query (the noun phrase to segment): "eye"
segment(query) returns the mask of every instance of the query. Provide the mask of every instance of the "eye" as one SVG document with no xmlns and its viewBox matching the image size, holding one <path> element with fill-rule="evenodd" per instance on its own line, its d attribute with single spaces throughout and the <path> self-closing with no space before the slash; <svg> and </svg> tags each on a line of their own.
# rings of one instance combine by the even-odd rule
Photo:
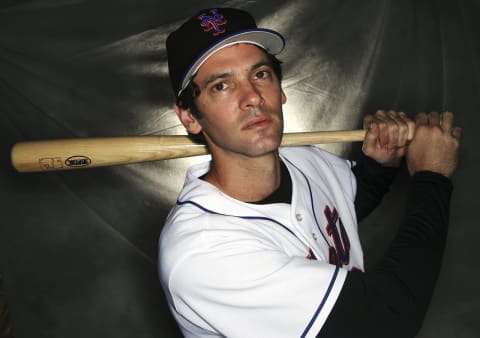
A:
<svg viewBox="0 0 480 338">
<path fill-rule="evenodd" d="M 212 85 L 212 90 L 216 92 L 219 92 L 227 89 L 228 87 L 227 83 L 225 82 L 219 82 Z"/>
<path fill-rule="evenodd" d="M 270 71 L 264 70 L 262 70 L 255 73 L 255 78 L 258 79 L 265 79 L 269 77 L 270 75 Z"/>
</svg>

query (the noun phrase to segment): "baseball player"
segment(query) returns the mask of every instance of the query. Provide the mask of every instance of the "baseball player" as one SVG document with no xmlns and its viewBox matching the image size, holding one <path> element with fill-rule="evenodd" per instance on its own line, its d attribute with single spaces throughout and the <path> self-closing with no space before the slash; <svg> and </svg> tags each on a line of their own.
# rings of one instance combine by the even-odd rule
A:
<svg viewBox="0 0 480 338">
<path fill-rule="evenodd" d="M 281 86 L 281 66 L 275 56 L 284 48 L 284 39 L 279 33 L 257 27 L 250 14 L 237 9 L 220 8 L 201 10 L 167 38 L 169 73 L 177 100 L 174 106 L 180 120 L 190 134 L 203 136 L 212 156 L 211 161 L 193 166 L 188 171 L 184 186 L 163 228 L 159 245 L 159 275 L 171 310 L 185 337 L 411 337 L 418 331 L 427 308 L 438 272 L 446 234 L 451 183 L 449 179 L 456 166 L 460 129 L 453 126 L 453 113 L 421 113 L 413 123 L 404 113 L 381 110 L 363 120 L 368 129 L 363 146 L 364 157 L 354 163 L 314 147 L 279 148 L 283 131 L 282 105 L 287 101 Z M 375 268 L 365 272 L 357 224 L 380 203 L 404 157 L 412 178 L 406 215 L 388 252 Z"/>
</svg>

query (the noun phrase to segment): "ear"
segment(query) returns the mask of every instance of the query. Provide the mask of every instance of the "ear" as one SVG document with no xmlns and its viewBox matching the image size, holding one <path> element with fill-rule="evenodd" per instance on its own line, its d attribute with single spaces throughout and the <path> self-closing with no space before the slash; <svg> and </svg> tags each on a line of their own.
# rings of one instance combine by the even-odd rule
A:
<svg viewBox="0 0 480 338">
<path fill-rule="evenodd" d="M 190 109 L 183 109 L 181 108 L 176 104 L 175 103 L 173 107 L 179 119 L 184 126 L 187 130 L 190 133 L 195 135 L 200 133 L 202 129 L 202 128 L 196 117 L 192 114 Z"/>
</svg>

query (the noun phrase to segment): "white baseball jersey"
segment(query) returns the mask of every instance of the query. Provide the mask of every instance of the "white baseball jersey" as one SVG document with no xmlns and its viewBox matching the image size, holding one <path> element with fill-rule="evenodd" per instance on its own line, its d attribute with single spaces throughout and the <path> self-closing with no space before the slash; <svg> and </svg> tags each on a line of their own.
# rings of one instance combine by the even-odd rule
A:
<svg viewBox="0 0 480 338">
<path fill-rule="evenodd" d="M 241 202 L 228 196 L 206 181 L 198 179 L 209 170 L 209 162 L 194 166 L 189 169 L 184 187 L 175 206 L 168 217 L 160 238 L 159 268 L 161 281 L 171 310 L 183 333 L 187 337 L 299 337 L 314 337 L 320 330 L 336 301 L 349 269 L 363 269 L 363 255 L 358 234 L 354 204 L 356 181 L 351 169 L 352 163 L 315 147 L 291 147 L 280 149 L 281 160 L 286 164 L 292 180 L 292 203 L 256 204 Z"/>
</svg>

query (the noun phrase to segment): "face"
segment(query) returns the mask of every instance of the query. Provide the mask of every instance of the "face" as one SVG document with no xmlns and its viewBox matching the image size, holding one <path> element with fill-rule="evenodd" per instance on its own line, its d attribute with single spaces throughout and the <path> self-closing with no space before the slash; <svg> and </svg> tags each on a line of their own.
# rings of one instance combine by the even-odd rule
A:
<svg viewBox="0 0 480 338">
<path fill-rule="evenodd" d="M 275 75 L 265 52 L 255 45 L 242 43 L 226 47 L 212 55 L 199 69 L 194 79 L 200 89 L 200 93 L 195 102 L 201 118 L 197 119 L 188 111 L 183 111 L 177 107 L 177 113 L 184 124 L 191 133 L 195 134 L 202 132 L 210 149 L 212 155 L 225 153 L 256 157 L 275 151 L 280 144 L 283 131 L 283 119 L 282 106 L 286 100 L 279 81 Z"/>
</svg>

